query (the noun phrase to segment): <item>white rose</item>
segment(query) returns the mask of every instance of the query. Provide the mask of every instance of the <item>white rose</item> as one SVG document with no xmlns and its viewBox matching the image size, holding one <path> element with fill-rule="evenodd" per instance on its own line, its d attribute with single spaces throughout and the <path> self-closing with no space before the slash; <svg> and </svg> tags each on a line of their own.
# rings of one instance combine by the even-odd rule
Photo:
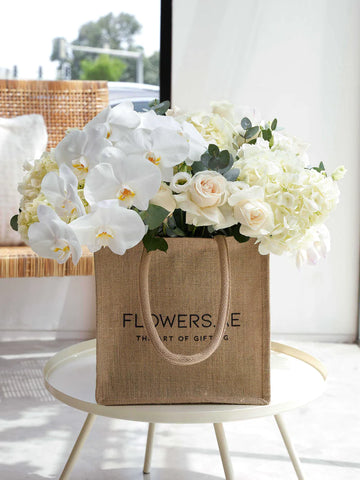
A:
<svg viewBox="0 0 360 480">
<path fill-rule="evenodd" d="M 205 171 L 195 174 L 187 185 L 186 190 L 175 196 L 176 201 L 179 208 L 186 212 L 186 223 L 198 226 L 214 226 L 214 228 L 225 228 L 224 225 L 229 226 L 235 223 L 231 218 L 232 211 L 229 212 L 226 208 L 227 190 L 227 180 L 220 174 L 216 172 Z"/>
<path fill-rule="evenodd" d="M 264 192 L 263 187 L 255 186 L 253 187 L 239 190 L 231 195 L 228 200 L 229 205 L 233 206 L 234 217 L 237 222 L 241 223 L 240 233 L 250 237 L 255 237 L 269 234 L 274 229 L 274 214 L 269 204 L 264 201 Z"/>
<path fill-rule="evenodd" d="M 188 188 L 190 197 L 195 204 L 201 208 L 208 207 L 213 207 L 223 205 L 226 199 L 226 190 L 227 180 L 220 174 L 216 172 L 205 171 L 195 174 L 190 183 Z"/>
<path fill-rule="evenodd" d="M 175 210 L 176 206 L 176 202 L 169 186 L 164 183 L 162 183 L 156 195 L 151 199 L 149 203 L 155 205 L 159 206 L 165 209 L 171 213 Z"/>
</svg>

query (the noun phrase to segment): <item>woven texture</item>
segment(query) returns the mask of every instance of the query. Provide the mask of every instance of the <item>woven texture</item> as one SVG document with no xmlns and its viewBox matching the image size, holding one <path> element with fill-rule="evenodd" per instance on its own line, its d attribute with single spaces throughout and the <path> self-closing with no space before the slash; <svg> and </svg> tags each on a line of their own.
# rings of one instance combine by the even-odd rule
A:
<svg viewBox="0 0 360 480">
<path fill-rule="evenodd" d="M 76 267 L 70 259 L 63 264 L 59 264 L 54 260 L 40 257 L 32 251 L 30 247 L 24 246 L 0 247 L 0 278 L 40 277 L 66 276 L 75 275 L 94 275 L 94 267 L 93 254 L 84 246 L 82 255 Z"/>
<path fill-rule="evenodd" d="M 270 364 L 269 278 L 268 257 L 259 254 L 253 242 L 240 244 L 232 238 L 227 238 L 230 262 L 230 308 L 224 337 L 218 349 L 207 360 L 194 365 L 178 366 L 170 363 L 157 353 L 145 331 L 139 304 L 139 271 L 142 248 L 141 244 L 129 250 L 122 256 L 114 255 L 108 248 L 95 252 L 95 269 L 97 304 L 97 375 L 96 398 L 98 403 L 108 405 L 149 404 L 214 403 L 245 404 L 267 404 L 270 398 Z M 168 253 L 155 252 L 152 257 L 149 275 L 149 293 L 153 319 L 160 338 L 171 352 L 187 355 L 193 355 L 204 350 L 214 333 L 218 318 L 221 285 L 219 264 L 216 242 L 210 239 L 188 238 L 170 238 Z"/>
<path fill-rule="evenodd" d="M 108 91 L 107 82 L 101 81 L 52 81 L 0 80 L 0 117 L 8 118 L 33 113 L 41 114 L 44 118 L 48 133 L 48 149 L 55 147 L 64 136 L 67 129 L 76 127 L 81 128 L 108 105 Z"/>
</svg>

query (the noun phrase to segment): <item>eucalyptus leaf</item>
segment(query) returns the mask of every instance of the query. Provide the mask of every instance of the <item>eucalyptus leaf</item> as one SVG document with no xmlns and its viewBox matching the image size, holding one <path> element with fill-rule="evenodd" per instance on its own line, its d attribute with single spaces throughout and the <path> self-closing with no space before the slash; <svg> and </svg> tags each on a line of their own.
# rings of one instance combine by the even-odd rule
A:
<svg viewBox="0 0 360 480">
<path fill-rule="evenodd" d="M 151 109 L 154 110 L 157 115 L 165 115 L 165 114 L 170 107 L 170 101 L 166 100 L 158 104 L 151 106 Z"/>
<path fill-rule="evenodd" d="M 249 118 L 245 117 L 241 120 L 241 125 L 244 130 L 246 130 L 252 127 L 252 124 Z"/>
<path fill-rule="evenodd" d="M 166 226 L 166 234 L 170 237 L 185 237 L 186 235 L 181 229 L 177 227 L 173 228 L 168 228 L 170 227 Z"/>
<path fill-rule="evenodd" d="M 219 158 L 217 157 L 211 157 L 211 158 L 208 163 L 208 169 L 211 170 L 218 171 L 220 169 L 219 162 Z"/>
<path fill-rule="evenodd" d="M 240 173 L 240 170 L 237 168 L 233 168 L 235 169 L 231 169 L 224 173 L 223 176 L 229 181 L 236 181 Z"/>
<path fill-rule="evenodd" d="M 218 146 L 214 144 L 210 144 L 208 147 L 208 151 L 211 156 L 218 156 L 219 154 L 219 150 Z"/>
<path fill-rule="evenodd" d="M 14 215 L 10 220 L 10 225 L 13 230 L 18 231 L 18 214 Z"/>
<path fill-rule="evenodd" d="M 228 167 L 232 160 L 230 154 L 227 150 L 224 150 L 220 152 L 218 157 L 219 159 L 219 163 L 220 169 L 224 169 L 224 168 Z"/>
<path fill-rule="evenodd" d="M 166 252 L 168 249 L 168 245 L 165 239 L 161 237 L 155 237 L 154 232 L 148 231 L 144 237 L 143 238 L 143 242 L 144 246 L 148 252 L 152 251 L 159 250 Z"/>
<path fill-rule="evenodd" d="M 141 213 L 141 216 L 145 224 L 148 225 L 149 229 L 151 230 L 155 229 L 160 226 L 169 214 L 169 211 L 157 205 L 150 204 L 148 210 L 144 212 Z"/>
<path fill-rule="evenodd" d="M 208 169 L 208 166 L 206 165 L 201 161 L 195 161 L 197 162 L 193 162 L 192 166 L 192 170 L 194 174 Z"/>
<path fill-rule="evenodd" d="M 277 120 L 276 118 L 272 121 L 271 126 L 271 130 L 276 130 L 277 124 Z"/>
<path fill-rule="evenodd" d="M 246 130 L 245 134 L 245 138 L 246 140 L 250 139 L 258 134 L 260 129 L 259 128 L 257 125 Z"/>
</svg>

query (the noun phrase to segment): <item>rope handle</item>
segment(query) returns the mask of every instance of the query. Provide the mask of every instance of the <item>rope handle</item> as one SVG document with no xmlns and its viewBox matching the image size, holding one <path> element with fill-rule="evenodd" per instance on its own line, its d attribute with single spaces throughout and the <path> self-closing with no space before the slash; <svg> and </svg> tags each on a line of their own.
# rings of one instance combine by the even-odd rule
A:
<svg viewBox="0 0 360 480">
<path fill-rule="evenodd" d="M 183 366 L 197 364 L 207 359 L 216 351 L 220 344 L 226 327 L 226 322 L 229 310 L 230 286 L 230 273 L 228 247 L 225 236 L 217 235 L 215 239 L 217 243 L 220 266 L 221 280 L 220 305 L 219 306 L 218 320 L 213 337 L 207 347 L 201 352 L 190 355 L 180 354 L 174 353 L 169 351 L 162 342 L 157 331 L 152 319 L 149 292 L 149 270 L 151 259 L 153 252 L 147 252 L 145 248 L 143 250 L 140 263 L 139 276 L 139 295 L 145 330 L 155 349 L 160 355 L 171 364 Z"/>
</svg>

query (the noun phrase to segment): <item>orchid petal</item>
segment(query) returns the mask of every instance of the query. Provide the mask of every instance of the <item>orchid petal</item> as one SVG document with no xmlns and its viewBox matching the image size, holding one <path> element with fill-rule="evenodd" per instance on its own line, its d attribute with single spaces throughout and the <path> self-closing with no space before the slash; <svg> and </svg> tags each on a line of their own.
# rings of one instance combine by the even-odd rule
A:
<svg viewBox="0 0 360 480">
<path fill-rule="evenodd" d="M 72 225 L 78 237 L 82 243 L 86 244 L 93 253 L 98 250 L 103 246 L 107 246 L 115 253 L 120 254 L 124 254 L 126 250 L 133 247 L 141 241 L 146 232 L 146 228 L 140 217 L 135 211 L 126 209 L 114 204 L 108 207 L 98 207 L 91 213 L 75 220 Z"/>
<path fill-rule="evenodd" d="M 178 131 L 181 129 L 180 125 L 173 117 L 161 115 L 157 115 L 153 109 L 148 111 L 140 114 L 141 120 L 141 127 L 149 130 L 153 130 L 160 127 L 175 130 L 173 131 Z"/>
<path fill-rule="evenodd" d="M 134 111 L 134 107 L 131 101 L 122 102 L 113 108 L 112 109 L 109 116 L 109 122 L 113 128 L 116 127 L 124 127 L 129 129 L 133 129 L 139 126 L 140 122 L 140 118 L 138 113 Z"/>
<path fill-rule="evenodd" d="M 119 179 L 115 177 L 113 167 L 110 163 L 100 163 L 90 171 L 87 177 L 84 189 L 84 194 L 86 199 L 91 205 L 102 200 L 111 199 L 115 199 L 119 190 Z"/>
<path fill-rule="evenodd" d="M 71 254 L 73 263 L 77 264 L 81 255 L 81 246 L 72 228 L 60 219 L 50 207 L 41 204 L 38 208 L 38 217 L 40 221 L 30 225 L 28 233 L 29 239 L 29 243 L 32 249 L 42 257 L 55 259 L 60 263 L 65 263 Z"/>
<path fill-rule="evenodd" d="M 178 132 L 160 127 L 151 132 L 152 146 L 152 151 L 156 153 L 156 155 L 160 157 L 163 164 L 166 167 L 174 166 L 184 161 L 188 157 L 189 147 L 187 140 Z"/>
</svg>

